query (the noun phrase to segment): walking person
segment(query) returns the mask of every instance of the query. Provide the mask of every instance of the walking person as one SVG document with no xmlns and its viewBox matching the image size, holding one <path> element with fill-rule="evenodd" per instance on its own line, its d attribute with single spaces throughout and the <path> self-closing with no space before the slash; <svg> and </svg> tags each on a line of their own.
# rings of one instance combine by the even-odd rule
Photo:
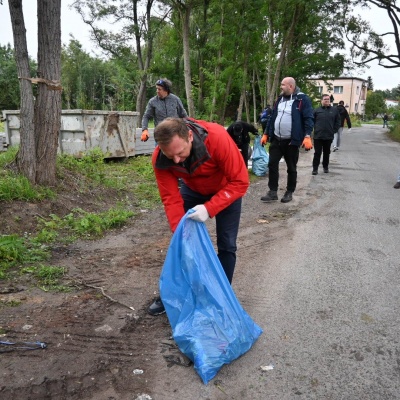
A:
<svg viewBox="0 0 400 400">
<path fill-rule="evenodd" d="M 279 166 L 280 159 L 284 157 L 287 167 L 287 184 L 285 193 L 280 202 L 286 203 L 292 201 L 292 195 L 296 188 L 297 180 L 297 165 L 299 154 L 299 149 L 301 145 L 308 151 L 313 148 L 310 136 L 313 129 L 313 111 L 311 101 L 309 97 L 300 91 L 296 84 L 295 79 L 291 77 L 285 77 L 281 83 L 281 93 L 274 105 L 272 114 L 263 136 L 260 142 L 264 145 L 270 140 L 268 169 L 269 167 L 269 179 L 268 184 L 269 190 L 265 196 L 261 197 L 261 201 L 268 202 L 278 200 Z"/>
<path fill-rule="evenodd" d="M 329 160 L 332 142 L 335 134 L 340 127 L 340 117 L 338 107 L 332 107 L 330 101 L 330 95 L 324 94 L 321 101 L 321 106 L 314 110 L 314 149 L 315 149 L 312 166 L 313 166 L 312 175 L 317 175 L 322 152 L 323 156 L 322 162 L 324 173 L 329 173 Z"/>
<path fill-rule="evenodd" d="M 250 132 L 256 135 L 258 134 L 258 130 L 253 125 L 243 121 L 237 121 L 230 125 L 227 129 L 227 131 L 232 138 L 236 144 L 242 155 L 245 164 L 247 169 L 249 156 L 249 151 L 250 137 L 249 132 Z"/>
<path fill-rule="evenodd" d="M 216 229 L 218 256 L 229 282 L 232 282 L 236 262 L 237 238 L 241 213 L 242 199 L 246 192 L 249 185 L 248 169 L 243 162 L 242 156 L 224 128 L 219 124 L 191 119 L 167 118 L 155 128 L 154 134 L 157 145 L 152 156 L 152 162 L 160 195 L 171 230 L 175 231 L 181 219 L 190 208 L 196 211 L 187 217 L 200 222 L 204 222 L 209 218 L 216 217 Z M 149 314 L 158 315 L 165 311 L 162 301 L 159 297 L 148 309 Z M 178 178 L 182 179 L 181 188 L 178 187 Z"/>
<path fill-rule="evenodd" d="M 352 128 L 350 117 L 345 107 L 344 106 L 344 101 L 340 101 L 337 107 L 340 117 L 340 126 L 338 130 L 334 135 L 333 144 L 333 152 L 338 151 L 340 147 L 341 141 L 341 136 L 343 132 L 344 127 L 344 123 L 346 120 L 349 134 L 351 131 L 351 126 Z"/>
<path fill-rule="evenodd" d="M 149 100 L 146 109 L 142 118 L 142 122 L 141 126 L 142 128 L 141 141 L 146 141 L 149 139 L 148 126 L 148 121 L 153 118 L 155 127 L 167 117 L 177 117 L 184 118 L 188 116 L 186 111 L 179 97 L 171 93 L 172 82 L 165 78 L 161 78 L 156 83 L 156 90 L 157 94 Z"/>
<path fill-rule="evenodd" d="M 383 128 L 388 127 L 388 121 L 389 117 L 386 112 L 383 117 Z"/>
</svg>

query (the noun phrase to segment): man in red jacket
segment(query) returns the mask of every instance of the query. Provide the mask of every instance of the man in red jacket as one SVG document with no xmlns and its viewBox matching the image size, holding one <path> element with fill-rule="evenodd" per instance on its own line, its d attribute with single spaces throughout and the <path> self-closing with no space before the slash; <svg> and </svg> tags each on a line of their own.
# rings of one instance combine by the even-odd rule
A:
<svg viewBox="0 0 400 400">
<path fill-rule="evenodd" d="M 216 217 L 216 225 L 218 256 L 229 282 L 232 281 L 236 260 L 236 241 L 238 232 L 241 210 L 242 198 L 245 194 L 249 185 L 248 172 L 238 148 L 225 129 L 219 124 L 191 119 L 167 118 L 156 127 L 154 134 L 157 145 L 152 157 L 152 161 L 160 195 L 172 232 L 176 229 L 181 219 L 190 208 L 196 211 L 187 217 L 200 222 L 204 222 L 209 218 Z M 152 315 L 158 315 L 166 311 L 159 297 L 149 308 L 148 312 Z M 177 184 L 180 177 L 181 187 Z"/>
</svg>

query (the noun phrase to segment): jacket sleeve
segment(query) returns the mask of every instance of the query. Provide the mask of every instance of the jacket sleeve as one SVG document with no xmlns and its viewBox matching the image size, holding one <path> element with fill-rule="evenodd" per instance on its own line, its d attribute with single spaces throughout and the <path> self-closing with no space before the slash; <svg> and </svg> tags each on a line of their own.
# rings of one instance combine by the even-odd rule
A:
<svg viewBox="0 0 400 400">
<path fill-rule="evenodd" d="M 188 115 L 179 97 L 178 99 L 178 114 L 180 118 L 184 118 L 188 117 Z"/>
<path fill-rule="evenodd" d="M 210 152 L 211 157 L 217 164 L 219 168 L 224 174 L 226 182 L 224 186 L 213 195 L 211 199 L 204 204 L 211 218 L 217 214 L 238 199 L 245 195 L 249 186 L 249 177 L 247 168 L 244 163 L 242 155 L 233 141 L 228 136 L 223 134 L 224 127 L 220 127 L 222 133 L 215 136 L 216 142 L 211 146 L 207 146 Z M 208 123 L 205 128 L 208 129 Z"/>
<path fill-rule="evenodd" d="M 341 120 L 339 111 L 338 111 L 336 107 L 336 114 L 334 124 L 334 133 L 337 133 L 339 129 L 341 126 Z"/>
<path fill-rule="evenodd" d="M 347 126 L 350 130 L 351 126 L 351 121 L 348 113 L 346 109 L 345 112 L 345 118 L 347 125 Z"/>
<path fill-rule="evenodd" d="M 148 123 L 150 119 L 154 118 L 154 108 L 152 104 L 152 99 L 150 99 L 148 103 L 145 111 L 142 118 L 142 122 L 141 127 L 142 127 L 142 131 L 148 129 Z"/>
<path fill-rule="evenodd" d="M 183 200 L 179 190 L 177 177 L 172 172 L 167 169 L 161 169 L 155 168 L 156 161 L 160 151 L 159 147 L 157 146 L 152 155 L 152 163 L 160 195 L 168 221 L 172 232 L 175 232 L 177 226 L 185 213 Z"/>
<path fill-rule="evenodd" d="M 303 100 L 302 111 L 303 120 L 304 128 L 305 135 L 311 135 L 313 131 L 314 125 L 314 115 L 312 106 L 310 98 L 308 96 L 304 96 Z"/>
</svg>

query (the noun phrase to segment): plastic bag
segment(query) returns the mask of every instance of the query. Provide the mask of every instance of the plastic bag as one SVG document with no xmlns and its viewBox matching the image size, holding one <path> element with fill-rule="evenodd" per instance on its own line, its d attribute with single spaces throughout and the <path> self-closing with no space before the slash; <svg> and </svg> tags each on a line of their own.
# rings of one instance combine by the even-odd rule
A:
<svg viewBox="0 0 400 400">
<path fill-rule="evenodd" d="M 212 379 L 223 365 L 229 363 L 248 351 L 262 332 L 261 328 L 256 324 L 240 305 L 223 270 L 204 223 L 193 221 L 186 216 L 194 211 L 190 209 L 180 222 L 172 238 L 163 267 L 159 283 L 161 297 L 172 328 L 174 339 L 179 348 L 194 364 L 195 369 L 205 384 Z"/>
<path fill-rule="evenodd" d="M 252 157 L 252 169 L 253 173 L 257 176 L 264 176 L 267 174 L 268 170 L 269 155 L 261 144 L 261 136 L 257 135 L 254 140 L 254 145 Z"/>
</svg>

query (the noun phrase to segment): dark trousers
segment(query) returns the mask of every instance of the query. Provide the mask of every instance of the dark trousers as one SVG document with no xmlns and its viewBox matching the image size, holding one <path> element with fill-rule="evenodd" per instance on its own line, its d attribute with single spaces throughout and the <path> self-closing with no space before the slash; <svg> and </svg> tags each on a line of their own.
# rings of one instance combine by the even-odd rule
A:
<svg viewBox="0 0 400 400">
<path fill-rule="evenodd" d="M 317 170 L 320 163 L 321 155 L 323 152 L 323 157 L 322 164 L 324 169 L 327 169 L 329 165 L 329 156 L 330 158 L 332 140 L 328 140 L 314 139 L 314 147 L 315 151 L 313 159 L 313 170 Z"/>
<path fill-rule="evenodd" d="M 241 151 L 242 156 L 245 164 L 247 169 L 248 166 L 249 152 L 249 144 L 247 143 L 239 146 L 238 147 Z"/>
<path fill-rule="evenodd" d="M 242 200 L 241 197 L 216 215 L 216 229 L 218 257 L 227 277 L 231 284 L 236 262 L 236 253 L 237 247 L 236 242 L 238 233 L 241 211 Z M 213 195 L 205 196 L 193 191 L 184 184 L 181 185 L 180 192 L 184 201 L 184 209 L 187 211 L 197 205 L 203 204 L 210 199 Z"/>
<path fill-rule="evenodd" d="M 287 191 L 294 192 L 296 188 L 297 178 L 297 164 L 299 156 L 299 146 L 290 145 L 291 139 L 278 141 L 280 140 L 275 139 L 270 143 L 269 152 L 269 161 L 268 165 L 269 169 L 269 180 L 268 185 L 270 190 L 274 191 L 278 191 L 279 175 L 279 162 L 283 156 L 287 166 Z"/>
</svg>

